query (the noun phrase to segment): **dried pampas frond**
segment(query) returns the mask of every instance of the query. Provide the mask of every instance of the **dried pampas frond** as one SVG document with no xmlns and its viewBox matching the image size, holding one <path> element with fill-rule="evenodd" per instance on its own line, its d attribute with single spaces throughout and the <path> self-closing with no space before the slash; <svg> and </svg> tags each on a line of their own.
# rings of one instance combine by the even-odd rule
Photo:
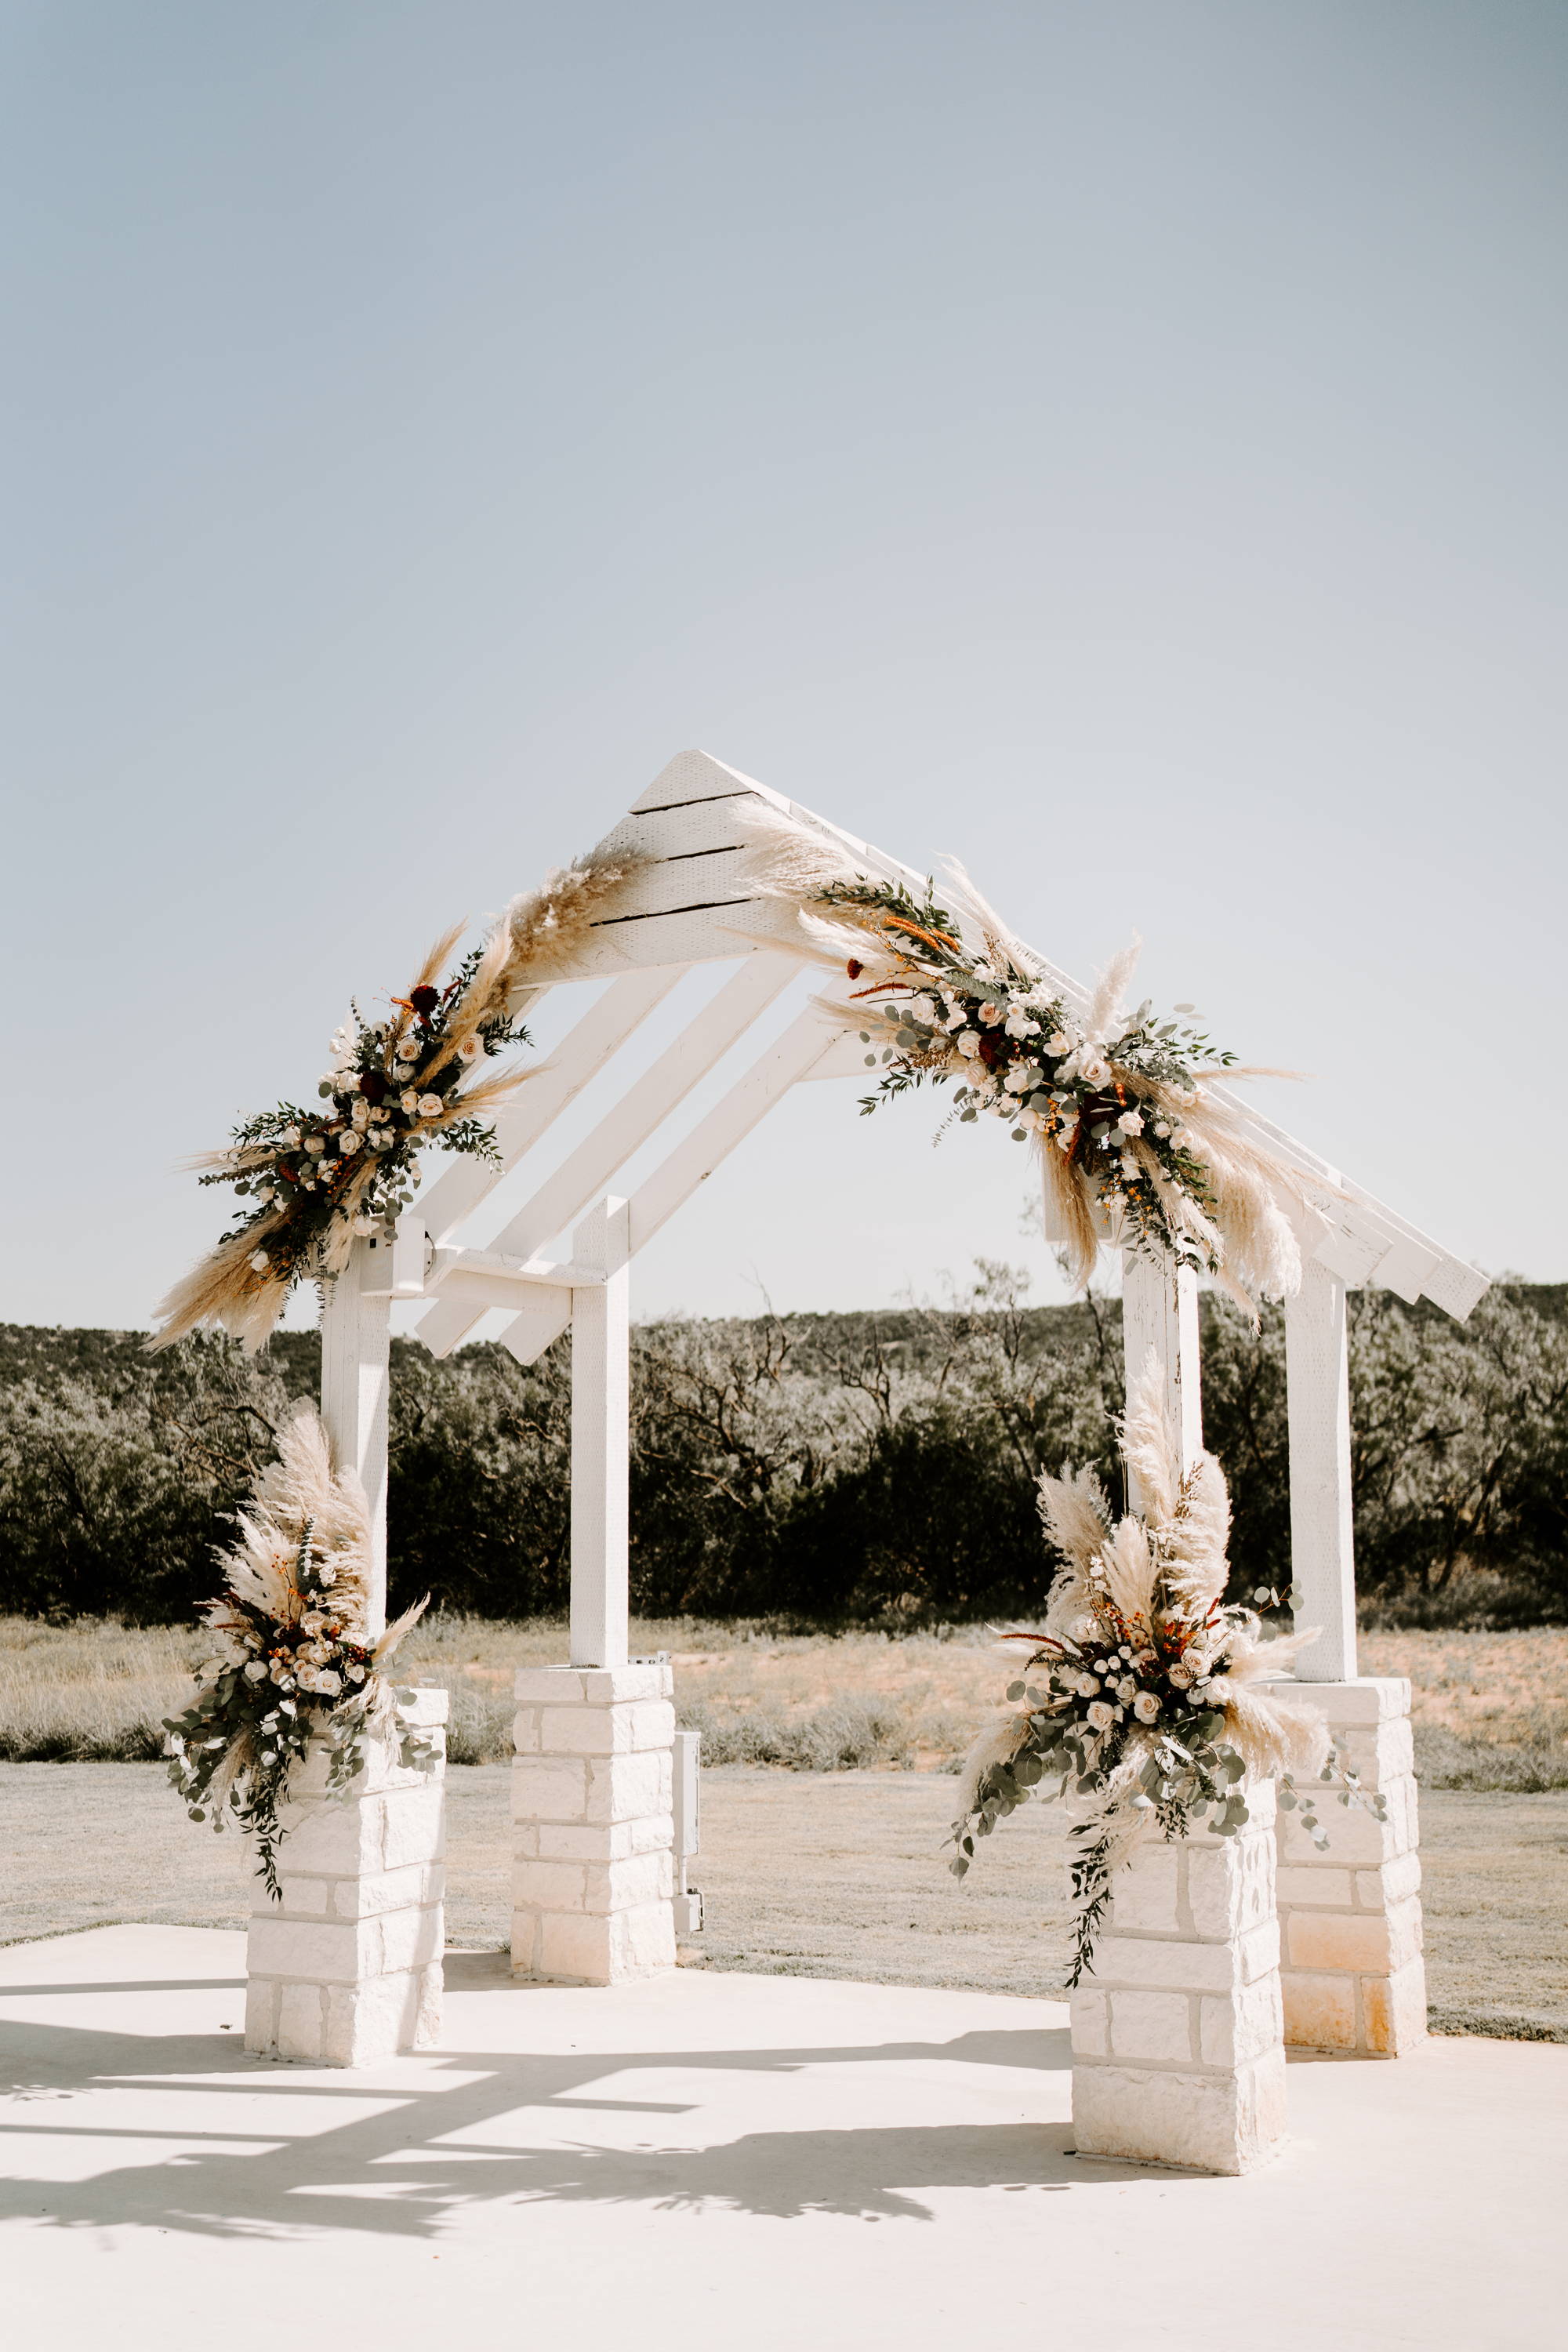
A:
<svg viewBox="0 0 1568 2352">
<path fill-rule="evenodd" d="M 1021 980 L 1037 982 L 1045 968 L 1039 960 L 982 895 L 963 866 L 955 856 L 946 856 L 940 862 L 948 879 L 957 912 L 973 922 L 980 931 L 994 960 L 1010 968 Z"/>
<path fill-rule="evenodd" d="M 1100 974 L 1082 1023 L 1085 1036 L 1102 1045 L 1120 1035 L 1125 1025 L 1125 994 L 1142 952 L 1142 940 L 1135 932 L 1127 947 L 1121 950 Z"/>
<path fill-rule="evenodd" d="M 1042 1185 L 1043 1226 L 1046 1239 L 1059 1248 L 1070 1280 L 1080 1289 L 1086 1289 L 1095 1271 L 1100 1241 L 1099 1203 L 1078 1170 L 1069 1165 L 1051 1138 L 1036 1138 Z"/>
<path fill-rule="evenodd" d="M 1163 1533 L 1176 1514 L 1180 1477 L 1179 1461 L 1166 1410 L 1163 1375 L 1156 1351 L 1151 1348 L 1132 1385 L 1121 1431 L 1121 1447 L 1130 1474 L 1142 1498 L 1142 1511 L 1152 1525 Z"/>
<path fill-rule="evenodd" d="M 630 851 L 605 852 L 595 850 L 568 867 L 552 870 L 535 891 L 515 897 L 507 908 L 501 926 L 510 944 L 502 975 L 509 995 L 560 974 L 594 927 L 608 919 L 607 910 L 630 889 L 652 862 L 645 854 Z"/>
<path fill-rule="evenodd" d="M 959 1779 L 960 1811 L 963 1814 L 973 1811 L 979 1788 L 986 1776 L 1013 1759 L 1027 1734 L 1029 1718 L 1026 1713 L 1011 1709 L 997 1715 L 974 1741 L 961 1765 Z"/>
<path fill-rule="evenodd" d="M 1121 1520 L 1103 1547 L 1095 1563 L 1095 1579 L 1126 1624 L 1146 1623 L 1152 1612 L 1158 1579 L 1158 1563 L 1148 1531 L 1142 1521 L 1130 1516 Z"/>
<path fill-rule="evenodd" d="M 1087 1576 L 1111 1528 L 1109 1505 L 1102 1484 L 1089 1468 L 1066 1469 L 1058 1478 L 1042 1472 L 1037 1481 L 1039 1512 L 1047 1538 L 1080 1576 Z"/>
<path fill-rule="evenodd" d="M 740 821 L 748 839 L 739 872 L 743 886 L 759 897 L 783 900 L 820 916 L 828 911 L 817 904 L 826 890 L 858 878 L 858 870 L 847 847 L 834 837 L 807 826 L 789 813 L 759 795 L 746 803 Z"/>
</svg>

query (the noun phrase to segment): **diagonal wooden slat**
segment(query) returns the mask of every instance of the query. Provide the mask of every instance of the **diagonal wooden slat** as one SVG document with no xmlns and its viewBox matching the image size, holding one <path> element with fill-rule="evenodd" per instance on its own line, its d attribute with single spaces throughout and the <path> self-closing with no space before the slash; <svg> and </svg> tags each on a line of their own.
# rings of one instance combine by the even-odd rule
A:
<svg viewBox="0 0 1568 2352">
<path fill-rule="evenodd" d="M 799 961 L 788 955 L 752 955 L 592 1132 L 496 1236 L 493 1248 L 524 1257 L 574 1221 L 604 1192 L 617 1171 L 799 974 Z M 442 1339 L 457 1324 L 456 1311 L 440 1328 Z"/>
</svg>

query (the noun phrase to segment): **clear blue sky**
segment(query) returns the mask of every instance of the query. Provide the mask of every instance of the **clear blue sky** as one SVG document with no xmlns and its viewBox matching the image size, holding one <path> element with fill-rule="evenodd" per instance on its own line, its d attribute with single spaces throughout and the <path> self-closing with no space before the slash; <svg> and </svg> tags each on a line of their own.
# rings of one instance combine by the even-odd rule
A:
<svg viewBox="0 0 1568 2352">
<path fill-rule="evenodd" d="M 1563 1276 L 1563 455 L 1567 14 L 1536 0 L 793 5 L 212 5 L 16 0 L 1 19 L 7 335 L 5 893 L 11 1051 L 0 1317 L 132 1326 L 218 1226 L 218 1202 L 174 1171 L 245 1111 L 310 1086 L 348 993 L 389 989 L 448 917 L 482 914 L 605 830 L 675 750 L 698 743 L 921 865 L 955 849 L 1029 938 L 1082 975 L 1138 928 L 1154 994 L 1195 1001 L 1242 1055 L 1318 1074 L 1268 1106 L 1411 1217 L 1486 1266 Z M 1047 1252 L 1017 1236 L 1022 1156 L 994 1129 L 931 1150 L 925 1102 L 860 1122 L 849 1087 L 797 1095 L 641 1268 L 642 1309 L 865 1305 L 933 1287 L 980 1251 L 1026 1260 L 1055 1296 Z"/>
</svg>

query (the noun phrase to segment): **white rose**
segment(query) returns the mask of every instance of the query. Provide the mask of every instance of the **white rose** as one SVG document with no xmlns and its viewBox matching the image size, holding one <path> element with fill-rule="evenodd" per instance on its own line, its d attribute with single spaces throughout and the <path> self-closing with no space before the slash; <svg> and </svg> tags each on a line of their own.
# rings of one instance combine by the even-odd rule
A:
<svg viewBox="0 0 1568 2352">
<path fill-rule="evenodd" d="M 933 1025 L 939 1018 L 938 1008 L 934 1000 L 930 995 L 921 994 L 910 999 L 907 1011 L 924 1025 Z"/>
<path fill-rule="evenodd" d="M 363 1129 L 369 1122 L 372 1108 L 362 1094 L 353 1102 L 351 1111 L 351 1118 L 355 1128 Z"/>
<path fill-rule="evenodd" d="M 342 1678 L 334 1670 L 324 1668 L 319 1671 L 316 1679 L 316 1688 L 320 1693 L 331 1696 L 339 1696 L 342 1687 Z"/>
<path fill-rule="evenodd" d="M 265 1662 L 253 1658 L 246 1665 L 244 1669 L 245 1677 L 251 1682 L 258 1682 L 267 1679 L 268 1671 Z"/>
<path fill-rule="evenodd" d="M 391 1075 L 394 1080 L 402 1085 L 413 1076 L 415 1065 L 410 1061 L 400 1059 L 394 1063 Z"/>
<path fill-rule="evenodd" d="M 363 1664 L 355 1663 L 347 1669 L 349 1681 L 356 1685 L 363 1683 L 366 1675 L 366 1669 Z"/>
<path fill-rule="evenodd" d="M 1015 1003 L 1008 1012 L 1004 1025 L 1006 1034 L 1020 1039 L 1038 1034 L 1039 1025 L 1023 1004 Z"/>
<path fill-rule="evenodd" d="M 1100 1684 L 1094 1675 L 1085 1673 L 1078 1676 L 1077 1688 L 1079 1695 L 1086 1697 L 1092 1697 L 1100 1690 Z"/>
<path fill-rule="evenodd" d="M 463 1040 L 458 1050 L 459 1059 L 466 1063 L 473 1063 L 482 1053 L 482 1042 L 477 1034 L 472 1034 Z"/>
<path fill-rule="evenodd" d="M 956 1041 L 959 1052 L 965 1058 L 976 1058 L 979 1054 L 981 1041 L 977 1032 L 966 1028 L 958 1034 Z"/>
<path fill-rule="evenodd" d="M 298 1150 L 302 1142 L 301 1132 L 298 1126 L 291 1126 L 285 1129 L 279 1139 L 279 1147 L 285 1150 Z"/>
<path fill-rule="evenodd" d="M 1032 1067 L 1026 1065 L 1016 1065 L 1007 1074 L 1004 1082 L 1005 1088 L 1016 1095 L 1032 1091 L 1036 1084 L 1036 1074 Z"/>
<path fill-rule="evenodd" d="M 343 1154 L 351 1154 L 359 1150 L 362 1146 L 363 1138 L 356 1129 L 351 1129 L 340 1134 L 337 1139 L 337 1150 Z"/>
<path fill-rule="evenodd" d="M 1125 1705 L 1133 1705 L 1139 1696 L 1138 1685 L 1134 1678 L 1128 1676 L 1119 1681 L 1116 1686 L 1116 1696 Z"/>
<path fill-rule="evenodd" d="M 1054 1056 L 1064 1055 L 1072 1050 L 1072 1039 L 1065 1033 L 1058 1029 L 1045 1040 L 1045 1050 Z"/>
<path fill-rule="evenodd" d="M 446 1108 L 441 1095 L 427 1093 L 418 1097 L 418 1113 L 421 1118 L 430 1119 L 440 1116 Z"/>
<path fill-rule="evenodd" d="M 978 1007 L 978 1019 L 987 1026 L 994 1026 L 1000 1024 L 1005 1017 L 1003 1011 L 994 1003 L 985 1002 Z"/>
<path fill-rule="evenodd" d="M 1171 1134 L 1171 1129 L 1168 1122 L 1163 1120 L 1155 1122 L 1153 1130 L 1156 1136 L 1163 1139 L 1169 1138 Z"/>
<path fill-rule="evenodd" d="M 1089 1045 L 1079 1055 L 1079 1075 L 1090 1086 L 1099 1087 L 1108 1083 L 1110 1075 L 1109 1065 L 1103 1054 L 1097 1046 Z"/>
<path fill-rule="evenodd" d="M 1153 1723 L 1160 1712 L 1160 1700 L 1153 1692 L 1145 1691 L 1140 1693 L 1133 1702 L 1133 1711 L 1138 1719 L 1144 1723 Z"/>
<path fill-rule="evenodd" d="M 325 1137 L 317 1131 L 306 1137 L 305 1149 L 310 1155 L 319 1157 L 323 1153 L 325 1149 Z"/>
<path fill-rule="evenodd" d="M 419 1108 L 419 1097 L 414 1091 L 405 1091 L 400 1097 L 400 1108 L 406 1117 L 413 1118 L 417 1114 Z"/>
<path fill-rule="evenodd" d="M 1141 1114 L 1135 1108 L 1122 1112 L 1117 1123 L 1122 1133 L 1129 1136 L 1136 1136 L 1143 1131 L 1144 1123 Z"/>
<path fill-rule="evenodd" d="M 1100 1732 L 1109 1729 L 1116 1719 L 1115 1710 L 1103 1700 L 1096 1700 L 1090 1704 L 1087 1710 L 1087 1719 L 1091 1728 Z"/>
</svg>

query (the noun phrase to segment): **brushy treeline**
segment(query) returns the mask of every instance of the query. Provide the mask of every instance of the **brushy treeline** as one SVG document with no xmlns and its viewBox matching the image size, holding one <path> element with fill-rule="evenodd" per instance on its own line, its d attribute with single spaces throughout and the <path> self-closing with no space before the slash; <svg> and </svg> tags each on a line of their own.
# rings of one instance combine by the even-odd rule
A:
<svg viewBox="0 0 1568 2352">
<path fill-rule="evenodd" d="M 1113 1423 L 1123 1384 L 1118 1301 L 1031 1310 L 1008 1268 L 984 1264 L 970 1295 L 946 1309 L 651 1324 L 634 1339 L 632 1568 L 634 1604 L 644 1615 L 742 1615 L 817 1625 L 927 1625 L 1028 1612 L 1047 1580 L 1032 1486 L 1038 1469 L 1091 1461 L 1116 1488 Z M 263 1460 L 293 1399 L 314 1392 L 316 1336 L 280 1334 L 254 1364 L 226 1339 L 200 1338 L 149 1360 L 136 1335 L 0 1327 L 0 1608 L 40 1616 L 115 1612 L 142 1623 L 180 1619 L 210 1590 L 217 1521 Z M 1561 1288 L 1511 1284 L 1494 1288 L 1466 1327 L 1376 1291 L 1352 1297 L 1352 1373 L 1359 1588 L 1378 1622 L 1479 1626 L 1568 1621 L 1568 1324 Z M 395 1343 L 390 1516 L 394 1601 L 430 1590 L 439 1605 L 509 1617 L 561 1610 L 568 1594 L 569 1363 L 563 1345 L 527 1370 L 489 1344 L 437 1363 L 416 1342 Z M 1288 1580 L 1289 1517 L 1282 1317 L 1268 1309 L 1257 1331 L 1223 1299 L 1203 1301 L 1205 1434 L 1223 1462 L 1236 1504 L 1236 1591 Z"/>
</svg>

